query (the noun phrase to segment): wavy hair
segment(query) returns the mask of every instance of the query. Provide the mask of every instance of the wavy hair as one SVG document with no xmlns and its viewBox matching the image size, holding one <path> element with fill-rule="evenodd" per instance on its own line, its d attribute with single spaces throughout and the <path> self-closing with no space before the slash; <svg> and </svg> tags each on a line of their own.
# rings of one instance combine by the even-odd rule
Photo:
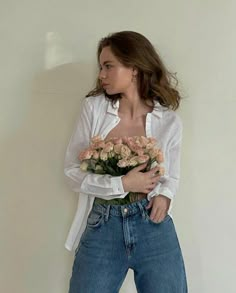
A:
<svg viewBox="0 0 236 293">
<path fill-rule="evenodd" d="M 99 41 L 97 51 L 97 59 L 99 65 L 99 58 L 103 48 L 105 47 L 109 47 L 114 55 L 124 66 L 138 69 L 137 80 L 138 91 L 141 98 L 146 101 L 150 100 L 154 105 L 153 100 L 157 100 L 161 105 L 170 109 L 177 110 L 180 103 L 181 97 L 177 89 L 178 81 L 175 75 L 167 70 L 160 57 L 154 47 L 146 37 L 139 33 L 131 31 L 123 31 L 110 34 Z M 103 88 L 99 79 L 97 77 L 96 85 L 94 89 L 89 92 L 86 96 L 96 96 L 103 93 L 108 99 L 112 100 L 112 106 L 118 99 L 122 98 L 120 94 L 108 95 Z M 171 85 L 173 81 L 175 81 L 175 85 Z"/>
</svg>

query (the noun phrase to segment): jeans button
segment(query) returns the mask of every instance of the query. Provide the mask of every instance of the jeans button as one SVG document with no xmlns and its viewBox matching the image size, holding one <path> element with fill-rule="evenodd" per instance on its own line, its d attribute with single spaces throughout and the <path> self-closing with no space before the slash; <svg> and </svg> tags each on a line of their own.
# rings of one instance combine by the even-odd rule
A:
<svg viewBox="0 0 236 293">
<path fill-rule="evenodd" d="M 128 209 L 126 208 L 124 208 L 124 213 L 127 213 L 128 211 Z"/>
</svg>

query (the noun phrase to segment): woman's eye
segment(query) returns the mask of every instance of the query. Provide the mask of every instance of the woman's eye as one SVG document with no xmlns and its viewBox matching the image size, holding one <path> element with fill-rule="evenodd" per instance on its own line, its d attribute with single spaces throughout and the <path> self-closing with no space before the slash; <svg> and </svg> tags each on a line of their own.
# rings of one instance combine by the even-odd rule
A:
<svg viewBox="0 0 236 293">
<path fill-rule="evenodd" d="M 113 66 L 109 64 L 105 64 L 104 67 L 107 69 L 109 69 Z M 99 68 L 100 71 L 103 69 L 101 65 Z"/>
</svg>

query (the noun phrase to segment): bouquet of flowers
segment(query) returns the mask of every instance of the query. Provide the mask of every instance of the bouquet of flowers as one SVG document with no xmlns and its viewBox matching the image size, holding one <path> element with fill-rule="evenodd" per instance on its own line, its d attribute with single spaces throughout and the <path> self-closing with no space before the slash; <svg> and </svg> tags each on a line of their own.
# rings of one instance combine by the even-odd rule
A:
<svg viewBox="0 0 236 293">
<path fill-rule="evenodd" d="M 161 164 L 163 161 L 163 154 L 160 148 L 156 147 L 157 142 L 155 138 L 152 137 L 136 136 L 129 137 L 125 136 L 121 138 L 115 137 L 103 140 L 100 136 L 94 136 L 91 140 L 90 146 L 81 152 L 78 157 L 80 162 L 80 169 L 84 171 L 89 171 L 98 174 L 109 174 L 113 176 L 119 176 L 127 174 L 131 169 L 141 164 L 147 163 L 147 167 L 141 171 L 144 172 L 148 171 L 155 166 L 159 165 L 159 169 L 156 174 L 164 175 L 164 168 Z M 129 192 L 129 195 L 133 192 Z"/>
</svg>

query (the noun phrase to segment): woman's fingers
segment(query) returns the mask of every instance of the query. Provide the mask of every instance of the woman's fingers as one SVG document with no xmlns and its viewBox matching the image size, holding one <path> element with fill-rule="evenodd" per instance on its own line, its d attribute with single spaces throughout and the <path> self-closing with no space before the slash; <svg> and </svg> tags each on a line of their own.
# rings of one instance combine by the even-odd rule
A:
<svg viewBox="0 0 236 293">
<path fill-rule="evenodd" d="M 145 208 L 148 209 L 152 207 L 153 203 L 153 198 L 151 198 L 148 204 Z"/>
<path fill-rule="evenodd" d="M 146 174 L 148 174 L 150 176 L 154 174 L 157 174 L 155 173 L 159 170 L 159 166 L 157 166 L 146 172 Z"/>
<path fill-rule="evenodd" d="M 147 166 L 147 163 L 143 163 L 145 164 L 142 164 L 134 168 L 133 170 L 135 170 L 135 172 L 138 172 L 143 169 Z"/>
<path fill-rule="evenodd" d="M 170 203 L 170 199 L 160 194 L 161 195 L 155 196 L 153 197 L 152 210 L 150 215 L 150 219 L 157 223 L 162 221 L 165 217 L 167 213 Z"/>
<path fill-rule="evenodd" d="M 151 220 L 157 223 L 162 221 L 165 217 L 166 216 L 166 212 L 164 210 L 158 209 L 157 209 L 155 213 L 152 214 L 151 212 L 150 218 Z"/>
</svg>

